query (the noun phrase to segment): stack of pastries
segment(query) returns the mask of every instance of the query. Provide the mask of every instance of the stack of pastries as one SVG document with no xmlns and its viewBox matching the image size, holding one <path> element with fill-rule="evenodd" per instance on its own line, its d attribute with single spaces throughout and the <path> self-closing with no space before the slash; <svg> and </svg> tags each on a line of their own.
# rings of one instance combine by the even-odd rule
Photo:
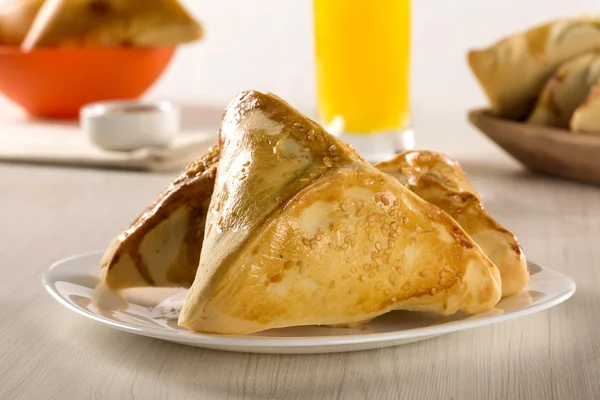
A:
<svg viewBox="0 0 600 400">
<path fill-rule="evenodd" d="M 0 44 L 19 46 L 26 51 L 42 47 L 132 46 L 169 46 L 200 39 L 203 33 L 200 25 L 177 0 L 146 0 L 142 1 L 120 0 L 0 0 Z"/>
<path fill-rule="evenodd" d="M 146 286 L 189 287 L 178 324 L 200 333 L 247 334 L 273 328 L 306 325 L 354 326 L 393 310 L 427 311 L 448 315 L 460 312 L 472 314 L 490 310 L 502 298 L 522 291 L 529 277 L 524 256 L 515 237 L 486 213 L 480 198 L 457 163 L 438 153 L 411 150 L 374 166 L 363 160 L 353 149 L 274 95 L 250 91 L 239 94 L 229 105 L 223 117 L 218 145 L 189 167 L 166 188 L 149 208 L 111 243 L 101 262 L 103 284 L 114 290 Z"/>
<path fill-rule="evenodd" d="M 471 69 L 483 88 L 491 104 L 493 110 L 502 117 L 523 120 L 530 124 L 541 125 L 581 132 L 600 133 L 600 90 L 600 16 L 584 16 L 577 18 L 556 20 L 506 38 L 486 49 L 471 51 L 468 58 Z"/>
</svg>

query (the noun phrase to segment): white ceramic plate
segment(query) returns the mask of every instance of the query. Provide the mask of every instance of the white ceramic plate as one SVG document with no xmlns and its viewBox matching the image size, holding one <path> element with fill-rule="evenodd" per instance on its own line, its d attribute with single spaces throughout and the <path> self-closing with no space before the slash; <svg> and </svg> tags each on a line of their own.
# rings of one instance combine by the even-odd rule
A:
<svg viewBox="0 0 600 400">
<path fill-rule="evenodd" d="M 572 279 L 552 269 L 529 262 L 531 277 L 525 291 L 517 295 L 501 300 L 493 310 L 477 315 L 458 315 L 446 317 L 425 313 L 398 311 L 386 314 L 359 328 L 299 327 L 271 330 L 250 335 L 229 335 L 199 334 L 177 326 L 177 319 L 186 290 L 149 288 L 126 290 L 124 294 L 129 303 L 122 307 L 108 307 L 96 308 L 92 301 L 94 289 L 99 281 L 100 252 L 64 259 L 52 265 L 44 275 L 43 282 L 49 293 L 65 307 L 97 322 L 123 331 L 193 346 L 232 351 L 275 354 L 344 352 L 380 348 L 410 343 L 453 332 L 500 322 L 535 313 L 552 307 L 568 299 L 575 291 L 576 285 Z"/>
</svg>

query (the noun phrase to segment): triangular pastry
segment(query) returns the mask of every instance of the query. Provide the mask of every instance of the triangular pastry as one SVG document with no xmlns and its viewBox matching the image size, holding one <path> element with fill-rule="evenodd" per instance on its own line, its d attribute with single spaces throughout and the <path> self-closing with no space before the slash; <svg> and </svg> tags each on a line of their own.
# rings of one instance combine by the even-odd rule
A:
<svg viewBox="0 0 600 400">
<path fill-rule="evenodd" d="M 577 57 L 563 64 L 553 75 L 546 84 L 541 92 L 535 107 L 527 122 L 533 124 L 551 126 L 568 130 L 570 121 L 575 110 L 583 104 L 590 90 L 600 78 L 600 52 L 593 51 Z"/>
<path fill-rule="evenodd" d="M 27 34 L 39 10 L 42 6 L 45 0 L 2 0 L 0 3 L 0 44 L 7 45 L 19 46 L 22 42 Z"/>
<path fill-rule="evenodd" d="M 204 229 L 208 207 L 213 188 L 219 154 L 219 150 L 216 146 L 201 158 L 188 166 L 130 226 L 111 242 L 101 261 L 101 273 L 103 282 L 110 288 L 114 290 L 145 286 L 172 287 L 190 287 L 196 274 L 204 235 Z"/>
<path fill-rule="evenodd" d="M 525 287 L 529 276 L 525 257 L 515 236 L 499 224 L 486 212 L 479 196 L 468 180 L 465 173 L 458 163 L 441 154 L 427 151 L 408 151 L 397 155 L 394 159 L 375 165 L 378 169 L 393 176 L 409 189 L 423 199 L 437 206 L 454 218 L 499 269 L 502 281 L 502 295 L 507 296 L 518 293 Z"/>
<path fill-rule="evenodd" d="M 60 46 L 170 46 L 199 39 L 202 35 L 202 29 L 199 24 L 177 0 L 146 0 L 142 1 L 120 0 L 46 0 L 39 12 L 22 46 L 25 51 L 38 47 Z"/>
<path fill-rule="evenodd" d="M 392 310 L 416 310 L 450 314 L 460 311 L 475 313 L 491 309 L 501 297 L 500 276 L 497 268 L 449 215 L 415 195 L 391 176 L 381 172 L 366 162 L 349 147 L 274 95 L 252 91 L 240 94 L 229 106 L 224 115 L 220 135 L 221 157 L 207 219 L 205 237 L 196 279 L 188 292 L 179 320 L 179 325 L 201 332 L 244 334 L 285 326 L 351 324 L 367 320 Z"/>
<path fill-rule="evenodd" d="M 584 16 L 579 18 L 556 20 L 506 38 L 486 49 L 471 51 L 468 56 L 469 65 L 485 92 L 494 110 L 502 116 L 513 118 L 524 118 L 529 115 L 539 93 L 548 79 L 559 65 L 572 58 L 589 51 L 600 49 L 600 16 Z"/>
</svg>

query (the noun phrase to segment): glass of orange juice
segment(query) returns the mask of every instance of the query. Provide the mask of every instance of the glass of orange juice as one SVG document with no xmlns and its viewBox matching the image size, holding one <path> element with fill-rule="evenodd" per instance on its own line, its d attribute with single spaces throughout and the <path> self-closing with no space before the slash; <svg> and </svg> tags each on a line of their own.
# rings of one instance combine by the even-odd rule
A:
<svg viewBox="0 0 600 400">
<path fill-rule="evenodd" d="M 362 0 L 314 0 L 314 12 L 318 108 L 324 124 L 328 130 L 354 146 L 363 156 L 371 161 L 377 161 L 391 156 L 399 151 L 414 147 L 414 139 L 410 124 L 409 85 L 410 59 L 410 0 L 378 0 L 366 2 Z"/>
</svg>

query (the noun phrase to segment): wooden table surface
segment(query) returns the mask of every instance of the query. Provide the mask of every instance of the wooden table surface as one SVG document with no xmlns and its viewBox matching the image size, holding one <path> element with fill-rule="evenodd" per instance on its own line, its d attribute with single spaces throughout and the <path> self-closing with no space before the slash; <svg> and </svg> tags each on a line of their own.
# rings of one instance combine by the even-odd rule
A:
<svg viewBox="0 0 600 400">
<path fill-rule="evenodd" d="M 92 250 L 103 250 L 113 236 L 129 223 L 169 180 L 171 176 L 127 172 L 0 164 L 0 399 L 403 399 L 600 399 L 600 188 L 529 174 L 490 145 L 481 150 L 476 149 L 459 158 L 493 215 L 517 234 L 529 258 L 571 275 L 579 286 L 572 299 L 548 311 L 501 324 L 469 330 L 395 348 L 340 354 L 286 356 L 228 353 L 184 346 L 117 331 L 94 323 L 63 308 L 42 289 L 41 274 L 54 260 Z"/>
</svg>

